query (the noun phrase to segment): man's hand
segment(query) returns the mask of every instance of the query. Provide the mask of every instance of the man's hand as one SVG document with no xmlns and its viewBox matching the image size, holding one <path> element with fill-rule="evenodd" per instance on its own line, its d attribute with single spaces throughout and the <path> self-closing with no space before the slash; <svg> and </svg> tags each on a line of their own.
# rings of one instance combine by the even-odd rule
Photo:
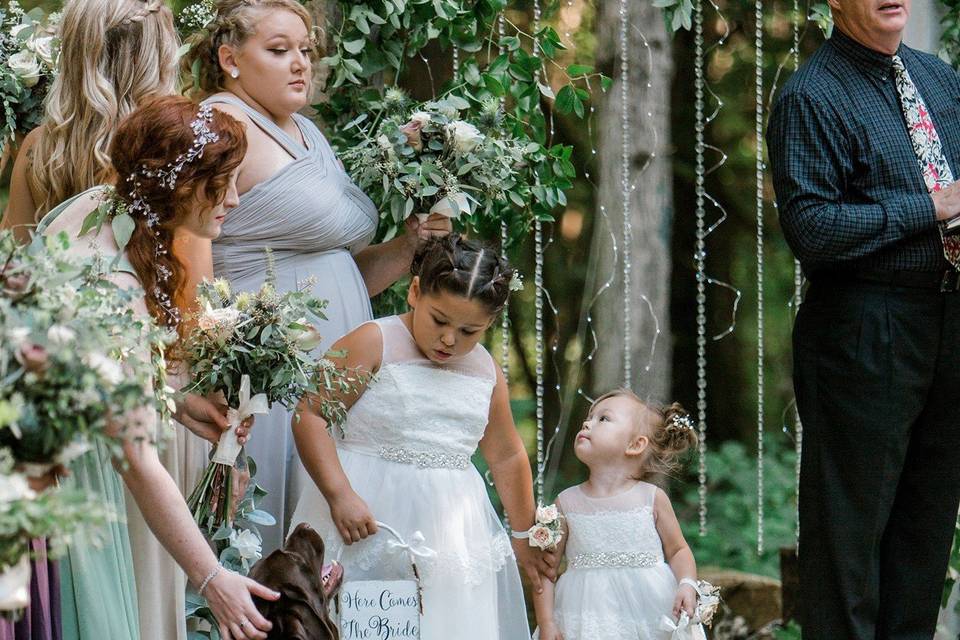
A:
<svg viewBox="0 0 960 640">
<path fill-rule="evenodd" d="M 944 221 L 960 215 L 960 182 L 954 182 L 940 191 L 931 194 L 936 211 L 936 219 L 939 221 Z"/>
</svg>

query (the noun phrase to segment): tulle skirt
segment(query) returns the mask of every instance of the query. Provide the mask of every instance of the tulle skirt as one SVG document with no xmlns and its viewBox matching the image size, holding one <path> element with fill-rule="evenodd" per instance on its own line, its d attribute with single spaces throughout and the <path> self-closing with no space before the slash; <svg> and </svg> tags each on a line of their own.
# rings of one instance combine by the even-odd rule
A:
<svg viewBox="0 0 960 640">
<path fill-rule="evenodd" d="M 375 455 L 342 448 L 337 453 L 354 490 L 366 501 L 375 518 L 397 530 L 409 543 L 418 530 L 424 536 L 424 545 L 437 553 L 434 557 L 417 559 L 423 586 L 423 614 L 420 640 L 526 640 L 530 635 L 520 578 L 509 539 L 487 495 L 485 485 L 476 469 L 420 468 L 412 465 L 388 461 Z M 413 579 L 407 555 L 390 548 L 386 531 L 346 547 L 331 520 L 328 504 L 315 487 L 304 491 L 291 523 L 307 522 L 319 532 L 326 543 L 327 559 L 340 557 L 345 569 L 344 583 L 353 580 L 384 580 Z"/>
<path fill-rule="evenodd" d="M 665 562 L 652 567 L 631 568 L 571 569 L 564 573 L 557 582 L 555 597 L 555 619 L 566 640 L 669 640 L 671 633 L 660 630 L 660 621 L 663 615 L 670 616 L 677 588 L 677 582 L 669 566 Z"/>
</svg>

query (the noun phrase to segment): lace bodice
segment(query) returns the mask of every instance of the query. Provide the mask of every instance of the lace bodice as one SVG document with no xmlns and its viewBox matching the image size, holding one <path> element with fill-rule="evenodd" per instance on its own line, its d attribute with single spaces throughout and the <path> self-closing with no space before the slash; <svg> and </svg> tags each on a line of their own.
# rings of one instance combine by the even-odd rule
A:
<svg viewBox="0 0 960 640">
<path fill-rule="evenodd" d="M 380 330 L 383 341 L 383 353 L 380 369 L 361 397 L 352 407 L 344 424 L 344 437 L 340 446 L 369 451 L 387 459 L 426 466 L 466 467 L 484 433 L 488 420 L 491 395 L 496 381 L 495 362 L 481 345 L 462 358 L 443 364 L 434 363 L 422 355 L 403 321 L 395 316 L 374 320 Z"/>
<path fill-rule="evenodd" d="M 662 543 L 656 528 L 653 509 L 656 486 L 639 481 L 633 488 L 621 494 L 605 498 L 593 498 L 585 494 L 579 486 L 571 487 L 560 494 L 557 501 L 566 518 L 569 533 L 565 552 L 570 568 L 632 567 L 652 566 L 663 562 Z"/>
</svg>

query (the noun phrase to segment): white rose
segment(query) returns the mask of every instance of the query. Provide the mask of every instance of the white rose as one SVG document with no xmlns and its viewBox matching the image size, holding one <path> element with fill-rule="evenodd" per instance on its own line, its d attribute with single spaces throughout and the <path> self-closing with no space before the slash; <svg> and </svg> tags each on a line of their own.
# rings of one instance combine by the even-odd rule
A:
<svg viewBox="0 0 960 640">
<path fill-rule="evenodd" d="M 261 542 L 256 535 L 249 530 L 245 529 L 238 533 L 236 530 L 232 531 L 229 538 L 230 546 L 237 549 L 243 559 L 255 561 L 260 559 L 261 555 Z"/>
<path fill-rule="evenodd" d="M 412 114 L 409 120 L 411 122 L 419 124 L 421 128 L 425 126 L 430 123 L 432 119 L 431 114 L 424 112 L 420 111 Z"/>
<path fill-rule="evenodd" d="M 62 325 L 52 325 L 47 332 L 47 337 L 50 342 L 57 346 L 64 346 L 72 342 L 76 336 L 75 332 L 71 329 Z"/>
<path fill-rule="evenodd" d="M 448 126 L 448 135 L 455 150 L 461 153 L 467 153 L 473 150 L 484 137 L 475 126 L 463 121 L 455 121 Z"/>
<path fill-rule="evenodd" d="M 215 331 L 217 339 L 223 340 L 230 336 L 234 331 L 241 315 L 240 311 L 232 307 L 225 307 L 227 308 L 215 309 L 208 308 L 204 314 L 198 319 L 198 324 L 201 329 L 211 331 Z"/>
<path fill-rule="evenodd" d="M 9 57 L 7 64 L 14 74 L 20 78 L 24 86 L 29 87 L 36 85 L 39 81 L 41 73 L 40 64 L 36 56 L 31 51 L 21 51 Z"/>
<path fill-rule="evenodd" d="M 536 525 L 529 530 L 529 545 L 545 550 L 555 545 L 556 541 L 552 532 L 547 527 L 540 525 Z"/>
<path fill-rule="evenodd" d="M 51 70 L 54 66 L 54 48 L 55 38 L 52 36 L 32 36 L 26 43 L 27 49 L 31 51 Z"/>
<path fill-rule="evenodd" d="M 6 505 L 16 501 L 33 499 L 36 495 L 34 491 L 30 489 L 26 476 L 17 473 L 4 476 L 0 475 L 0 505 Z"/>
<path fill-rule="evenodd" d="M 101 379 L 111 385 L 116 385 L 122 382 L 124 377 L 122 368 L 119 362 L 100 353 L 91 353 L 84 357 L 84 363 L 99 375 Z"/>
<path fill-rule="evenodd" d="M 555 504 L 538 507 L 536 513 L 536 521 L 541 524 L 548 524 L 556 521 L 559 516 L 559 512 Z"/>
</svg>

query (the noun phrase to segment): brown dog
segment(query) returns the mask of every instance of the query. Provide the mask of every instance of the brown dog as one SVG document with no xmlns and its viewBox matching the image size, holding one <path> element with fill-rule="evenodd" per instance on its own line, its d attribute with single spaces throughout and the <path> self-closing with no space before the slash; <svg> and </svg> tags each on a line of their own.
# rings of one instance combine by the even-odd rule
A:
<svg viewBox="0 0 960 640">
<path fill-rule="evenodd" d="M 281 593 L 281 598 L 275 602 L 255 598 L 256 605 L 260 611 L 273 625 L 267 640 L 339 640 L 340 636 L 336 626 L 329 618 L 328 603 L 338 590 L 342 579 L 342 568 L 336 563 L 323 567 L 325 545 L 322 539 L 307 523 L 300 523 L 287 539 L 283 548 L 275 551 L 255 564 L 249 574 L 251 578 L 272 589 Z"/>
</svg>

